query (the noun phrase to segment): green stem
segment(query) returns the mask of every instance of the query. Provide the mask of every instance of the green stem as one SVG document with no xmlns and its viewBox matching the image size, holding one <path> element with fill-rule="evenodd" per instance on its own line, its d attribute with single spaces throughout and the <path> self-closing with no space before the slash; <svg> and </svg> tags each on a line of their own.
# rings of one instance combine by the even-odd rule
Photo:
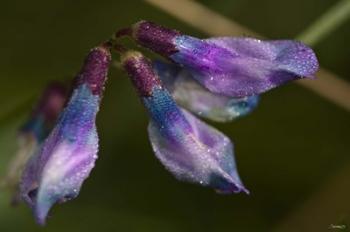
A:
<svg viewBox="0 0 350 232">
<path fill-rule="evenodd" d="M 332 7 L 313 23 L 304 31 L 297 36 L 297 39 L 309 45 L 315 45 L 332 32 L 339 26 L 347 20 L 350 16 L 350 0 L 341 0 Z"/>
</svg>

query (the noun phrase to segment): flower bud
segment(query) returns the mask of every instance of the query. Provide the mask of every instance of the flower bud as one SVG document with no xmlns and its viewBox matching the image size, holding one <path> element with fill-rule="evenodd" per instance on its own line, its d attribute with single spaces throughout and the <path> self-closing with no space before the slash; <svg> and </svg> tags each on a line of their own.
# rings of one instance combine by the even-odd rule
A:
<svg viewBox="0 0 350 232">
<path fill-rule="evenodd" d="M 122 64 L 124 68 L 128 73 L 150 117 L 150 123 L 148 129 L 149 136 L 151 144 L 156 156 L 160 161 L 177 179 L 210 187 L 222 193 L 237 193 L 243 191 L 249 193 L 243 185 L 238 175 L 233 155 L 233 146 L 229 138 L 214 128 L 209 126 L 178 106 L 172 98 L 168 91 L 163 87 L 161 81 L 154 71 L 149 60 L 140 53 L 136 52 L 126 52 L 122 58 Z"/>
<path fill-rule="evenodd" d="M 98 137 L 95 122 L 103 92 L 109 65 L 111 59 L 109 48 L 105 46 L 100 46 L 90 51 L 86 58 L 83 66 L 75 81 L 76 85 L 68 103 L 52 131 L 41 147 L 38 153 L 30 159 L 22 176 L 21 189 L 22 198 L 31 206 L 34 212 L 36 219 L 39 224 L 44 224 L 48 213 L 51 207 L 56 203 L 60 203 L 75 198 L 78 194 L 84 181 L 89 175 L 94 166 L 98 151 Z"/>
</svg>

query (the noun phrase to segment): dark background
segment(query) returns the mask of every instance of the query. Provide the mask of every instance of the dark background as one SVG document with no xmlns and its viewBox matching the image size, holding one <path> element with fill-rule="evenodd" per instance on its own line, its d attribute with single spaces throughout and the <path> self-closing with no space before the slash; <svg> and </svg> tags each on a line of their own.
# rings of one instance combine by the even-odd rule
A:
<svg viewBox="0 0 350 232">
<path fill-rule="evenodd" d="M 0 231 L 142 231 L 270 231 L 274 230 L 285 231 L 284 225 L 295 215 L 302 218 L 292 226 L 318 226 L 328 232 L 330 224 L 350 224 L 350 200 L 341 193 L 350 191 L 349 183 L 337 185 L 338 189 L 331 187 L 341 173 L 350 178 L 349 167 L 350 120 L 348 112 L 299 85 L 289 84 L 265 94 L 258 109 L 251 115 L 238 121 L 226 124 L 213 124 L 234 140 L 236 157 L 240 174 L 245 184 L 251 192 L 250 197 L 243 194 L 225 196 L 219 195 L 209 189 L 176 181 L 155 158 L 148 141 L 146 129 L 148 119 L 128 79 L 122 71 L 111 68 L 109 80 L 98 121 L 101 148 L 97 165 L 90 178 L 86 181 L 78 198 L 65 204 L 54 207 L 47 226 L 43 229 L 36 225 L 29 209 L 23 205 L 15 209 L 8 206 L 9 195 L 1 189 L 0 196 Z M 16 150 L 16 129 L 24 120 L 36 98 L 49 80 L 59 79 L 68 80 L 78 72 L 85 55 L 91 48 L 107 38 L 117 29 L 131 24 L 141 19 L 151 20 L 195 36 L 204 37 L 200 32 L 142 1 L 131 0 L 125 1 L 110 0 L 88 1 L 56 0 L 6 1 L 2 0 L 0 4 L 0 166 L 0 176 L 4 174 L 7 163 Z M 293 38 L 337 1 L 331 0 L 295 0 L 291 1 L 271 0 L 200 0 L 205 5 L 270 38 Z M 349 69 L 350 53 L 350 22 L 347 21 L 314 48 L 323 67 L 350 81 Z M 342 208 L 321 221 L 316 219 L 322 214 L 333 211 L 333 206 Z"/>
</svg>

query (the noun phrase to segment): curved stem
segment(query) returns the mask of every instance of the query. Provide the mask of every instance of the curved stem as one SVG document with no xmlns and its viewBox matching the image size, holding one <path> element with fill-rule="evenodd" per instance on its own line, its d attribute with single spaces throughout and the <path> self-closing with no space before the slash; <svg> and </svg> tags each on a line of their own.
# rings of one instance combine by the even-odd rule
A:
<svg viewBox="0 0 350 232">
<path fill-rule="evenodd" d="M 114 50 L 120 54 L 122 54 L 126 52 L 127 52 L 128 49 L 122 45 L 118 43 L 115 43 L 113 46 L 113 50 Z"/>
<path fill-rule="evenodd" d="M 127 28 L 123 28 L 117 31 L 114 35 L 115 38 L 119 38 L 127 36 L 131 36 L 132 34 L 132 28 L 128 27 Z"/>
</svg>

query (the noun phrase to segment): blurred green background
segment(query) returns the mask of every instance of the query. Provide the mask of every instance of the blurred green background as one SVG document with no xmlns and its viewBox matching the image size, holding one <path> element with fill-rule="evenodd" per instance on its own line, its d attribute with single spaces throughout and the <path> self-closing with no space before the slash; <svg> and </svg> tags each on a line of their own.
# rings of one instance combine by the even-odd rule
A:
<svg viewBox="0 0 350 232">
<path fill-rule="evenodd" d="M 232 123 L 215 125 L 233 139 L 240 175 L 251 192 L 250 197 L 243 194 L 226 196 L 219 195 L 209 189 L 176 181 L 161 165 L 152 153 L 146 132 L 147 118 L 143 108 L 124 73 L 112 68 L 98 121 L 101 148 L 97 165 L 90 178 L 86 181 L 78 198 L 65 204 L 54 207 L 47 226 L 42 229 L 35 224 L 29 209 L 24 206 L 9 208 L 9 196 L 6 192 L 0 191 L 0 232 L 21 231 L 153 231 L 284 231 L 282 224 L 288 223 L 290 215 L 305 215 L 304 223 L 330 231 L 329 224 L 350 223 L 350 199 L 342 196 L 340 191 L 349 192 L 349 183 L 326 196 L 326 200 L 340 205 L 344 209 L 322 221 L 312 220 L 318 217 L 303 212 L 305 205 L 322 191 L 329 181 L 333 181 L 340 170 L 350 167 L 350 122 L 349 113 L 299 85 L 291 84 L 264 94 L 260 106 L 252 115 Z M 88 50 L 107 38 L 117 29 L 131 24 L 141 19 L 151 20 L 196 36 L 205 37 L 202 33 L 143 1 L 132 0 L 124 1 L 101 0 L 97 1 L 39 0 L 2 0 L 0 10 L 1 45 L 0 66 L 0 177 L 5 173 L 7 163 L 16 150 L 15 136 L 17 127 L 25 118 L 42 89 L 49 80 L 70 78 L 79 71 L 83 59 Z M 270 38 L 293 38 L 337 2 L 333 0 L 200 0 L 202 4 Z M 350 41 L 350 22 L 347 21 L 314 48 L 322 65 L 349 81 L 350 46 L 346 42 Z M 319 201 L 319 213 L 333 211 Z"/>
</svg>

